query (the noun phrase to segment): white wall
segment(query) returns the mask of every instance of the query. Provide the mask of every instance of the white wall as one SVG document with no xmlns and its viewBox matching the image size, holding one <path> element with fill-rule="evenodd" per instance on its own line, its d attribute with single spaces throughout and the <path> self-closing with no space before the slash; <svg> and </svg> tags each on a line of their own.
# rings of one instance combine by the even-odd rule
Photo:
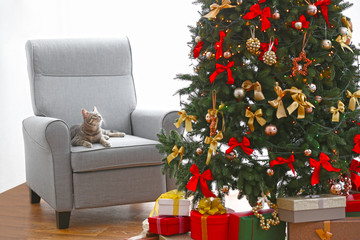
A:
<svg viewBox="0 0 360 240">
<path fill-rule="evenodd" d="M 165 107 L 178 108 L 179 100 L 177 96 L 172 96 L 175 91 L 182 87 L 185 83 L 172 80 L 177 73 L 192 72 L 191 62 L 188 58 L 189 49 L 186 43 L 191 39 L 187 26 L 194 25 L 199 18 L 198 11 L 200 6 L 192 5 L 193 0 L 159 0 L 155 1 L 143 0 L 132 1 L 124 0 L 0 0 L 0 137 L 0 193 L 24 182 L 25 178 L 24 158 L 21 121 L 28 116 L 32 115 L 26 65 L 24 46 L 27 39 L 44 38 L 89 37 L 114 37 L 127 34 L 131 42 L 133 54 L 134 74 L 139 106 L 160 108 Z M 360 31 L 357 25 L 360 21 L 356 11 L 360 4 L 356 2 L 355 6 L 345 13 L 352 18 L 354 29 L 354 41 L 359 42 Z"/>
</svg>

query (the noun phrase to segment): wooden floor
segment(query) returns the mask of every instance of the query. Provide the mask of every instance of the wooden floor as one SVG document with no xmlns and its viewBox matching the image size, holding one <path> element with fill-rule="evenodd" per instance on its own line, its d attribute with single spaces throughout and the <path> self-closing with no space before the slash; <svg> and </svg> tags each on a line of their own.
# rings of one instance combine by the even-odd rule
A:
<svg viewBox="0 0 360 240">
<path fill-rule="evenodd" d="M 55 223 L 55 212 L 47 203 L 41 200 L 40 204 L 30 204 L 28 189 L 26 185 L 22 184 L 12 189 L 0 194 L 0 240 L 8 240 L 13 239 L 20 240 L 25 239 L 29 240 L 48 239 L 69 239 L 73 240 L 94 239 L 126 239 L 140 234 L 142 230 L 142 221 L 147 218 L 154 205 L 154 202 L 93 209 L 76 210 L 72 211 L 70 222 L 70 228 L 61 230 L 57 229 Z M 236 196 L 234 195 L 227 199 L 226 198 L 227 206 L 235 210 L 249 210 L 247 202 L 236 200 Z"/>
</svg>

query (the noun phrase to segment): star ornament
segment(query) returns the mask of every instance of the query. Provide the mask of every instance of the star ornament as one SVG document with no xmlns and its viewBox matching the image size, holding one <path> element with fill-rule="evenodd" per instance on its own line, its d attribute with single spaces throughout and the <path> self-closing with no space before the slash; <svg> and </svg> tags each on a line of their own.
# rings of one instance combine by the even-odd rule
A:
<svg viewBox="0 0 360 240">
<path fill-rule="evenodd" d="M 304 76 L 306 76 L 308 72 L 308 66 L 311 65 L 312 61 L 306 57 L 306 53 L 307 52 L 303 51 L 299 54 L 299 57 L 293 59 L 293 63 L 292 74 L 294 77 L 298 73 Z M 302 60 L 304 64 L 303 65 L 299 65 L 299 64 Z"/>
</svg>

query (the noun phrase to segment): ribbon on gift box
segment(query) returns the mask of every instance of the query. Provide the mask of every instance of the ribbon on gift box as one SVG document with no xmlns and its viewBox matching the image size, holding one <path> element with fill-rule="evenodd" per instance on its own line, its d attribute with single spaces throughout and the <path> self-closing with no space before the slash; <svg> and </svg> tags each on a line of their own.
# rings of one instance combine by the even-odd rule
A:
<svg viewBox="0 0 360 240">
<path fill-rule="evenodd" d="M 330 240 L 333 235 L 330 231 L 330 221 L 324 221 L 324 229 L 316 229 L 316 233 L 317 233 L 321 240 Z"/>
<path fill-rule="evenodd" d="M 157 234 L 162 234 L 161 224 L 164 224 L 164 221 L 161 221 L 167 218 L 169 218 L 169 216 L 158 216 L 156 219 L 156 230 Z M 176 216 L 176 220 L 177 218 L 179 221 L 179 232 L 177 233 L 184 233 L 186 231 L 185 228 L 185 219 L 189 217 L 180 216 Z"/>
<path fill-rule="evenodd" d="M 360 173 L 360 162 L 354 159 L 353 159 L 350 165 L 349 172 L 350 170 L 351 176 L 351 180 L 354 185 L 358 188 L 360 187 L 360 176 L 357 174 Z"/>
<path fill-rule="evenodd" d="M 356 153 L 360 154 L 360 134 L 356 134 L 358 135 L 355 135 L 354 140 L 354 148 L 351 150 L 354 151 Z"/>
<path fill-rule="evenodd" d="M 159 211 L 159 199 L 172 199 L 174 200 L 173 209 L 173 215 L 178 215 L 179 213 L 179 201 L 180 199 L 184 199 L 184 194 L 176 189 L 175 189 L 160 195 L 158 199 L 155 201 L 155 205 L 149 216 L 150 217 L 152 217 L 154 214 L 155 212 L 155 215 L 158 215 Z"/>
</svg>

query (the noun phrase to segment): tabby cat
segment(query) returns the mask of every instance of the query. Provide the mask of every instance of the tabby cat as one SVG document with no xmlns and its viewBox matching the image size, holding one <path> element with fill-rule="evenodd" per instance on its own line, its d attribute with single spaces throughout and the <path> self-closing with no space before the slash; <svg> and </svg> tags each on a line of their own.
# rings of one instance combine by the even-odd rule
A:
<svg viewBox="0 0 360 240">
<path fill-rule="evenodd" d="M 84 146 L 92 149 L 92 143 L 99 143 L 107 147 L 111 147 L 111 144 L 107 140 L 111 137 L 124 137 L 125 133 L 121 132 L 117 132 L 108 130 L 101 129 L 102 117 L 95 106 L 93 110 L 94 111 L 90 112 L 82 108 L 82 114 L 85 121 L 80 125 L 75 125 L 70 128 L 71 136 L 71 144 L 74 146 Z"/>
</svg>

